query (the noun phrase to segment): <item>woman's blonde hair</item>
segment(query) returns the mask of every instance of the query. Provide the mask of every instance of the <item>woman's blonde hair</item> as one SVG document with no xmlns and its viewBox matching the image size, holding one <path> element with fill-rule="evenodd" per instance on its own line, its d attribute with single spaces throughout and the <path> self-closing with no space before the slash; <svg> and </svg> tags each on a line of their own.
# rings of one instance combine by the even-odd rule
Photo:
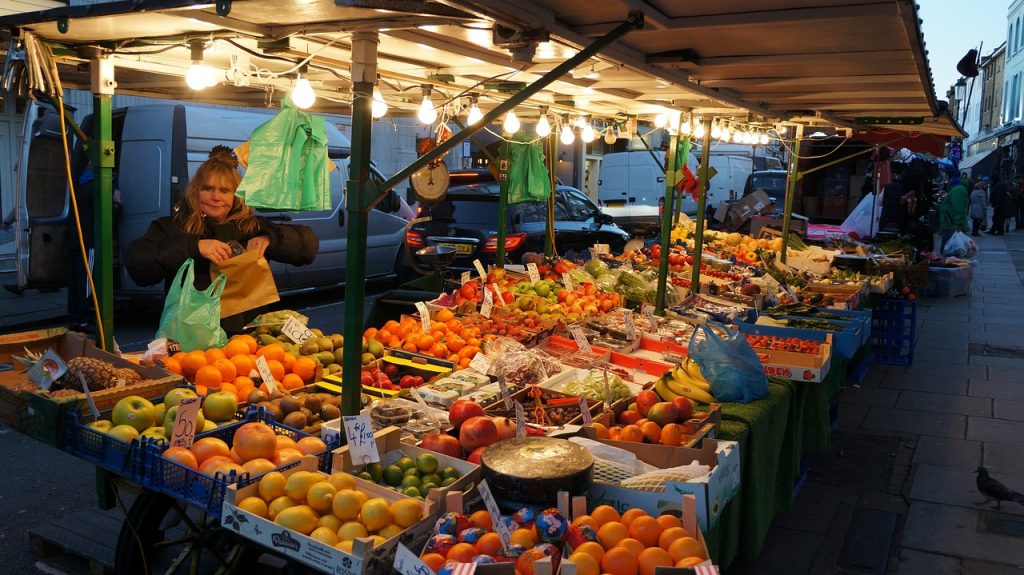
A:
<svg viewBox="0 0 1024 575">
<path fill-rule="evenodd" d="M 230 149 L 225 146 L 217 146 L 210 154 L 208 160 L 199 167 L 194 177 L 189 181 L 179 209 L 174 216 L 174 223 L 188 235 L 202 235 L 206 230 L 205 216 L 200 208 L 198 197 L 200 191 L 205 184 L 215 178 L 224 178 L 233 189 L 237 189 L 241 179 L 238 169 L 238 162 Z M 247 206 L 242 198 L 235 196 L 232 207 L 228 215 L 227 222 L 235 224 L 244 234 L 254 233 L 258 228 L 259 224 L 251 208 Z"/>
</svg>

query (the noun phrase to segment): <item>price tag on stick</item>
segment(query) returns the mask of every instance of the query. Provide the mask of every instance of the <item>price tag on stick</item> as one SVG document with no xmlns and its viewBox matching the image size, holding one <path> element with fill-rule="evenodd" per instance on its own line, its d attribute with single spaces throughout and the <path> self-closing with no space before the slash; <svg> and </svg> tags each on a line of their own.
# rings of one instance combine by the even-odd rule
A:
<svg viewBox="0 0 1024 575">
<path fill-rule="evenodd" d="M 471 272 L 469 271 L 465 271 L 461 273 L 460 280 L 460 285 L 464 285 L 470 282 L 471 280 Z"/>
<path fill-rule="evenodd" d="M 193 398 L 184 398 L 179 402 L 171 437 L 171 445 L 180 447 L 189 448 L 192 446 L 196 432 L 196 428 L 197 418 L 200 407 L 200 400 L 197 396 Z"/>
<path fill-rule="evenodd" d="M 582 331 L 582 328 L 578 325 L 574 325 L 569 328 L 570 332 L 581 352 L 588 354 L 592 353 L 592 349 L 588 341 Z"/>
<path fill-rule="evenodd" d="M 380 461 L 380 457 L 373 433 L 372 426 L 368 415 L 358 415 L 354 416 L 344 416 L 342 420 L 347 438 L 347 442 L 353 463 L 357 464 L 364 463 L 374 463 Z"/>
<path fill-rule="evenodd" d="M 413 553 L 402 543 L 398 543 L 395 554 L 393 566 L 400 575 L 434 575 L 434 573 L 420 558 Z"/>
<path fill-rule="evenodd" d="M 585 397 L 579 397 L 579 405 L 581 412 L 582 420 L 584 425 L 592 425 L 592 416 L 590 412 L 587 400 Z"/>
<path fill-rule="evenodd" d="M 610 408 L 612 401 L 612 396 L 611 392 L 609 375 L 607 370 L 602 370 L 603 374 L 603 379 L 605 396 L 605 402 L 607 407 Z"/>
<path fill-rule="evenodd" d="M 301 345 L 310 338 L 315 336 L 315 334 L 294 317 L 289 317 L 282 327 L 281 332 L 297 344 Z"/>
<path fill-rule="evenodd" d="M 492 292 L 488 289 L 484 289 L 483 294 L 483 302 L 480 310 L 480 314 L 486 318 L 490 318 L 494 303 L 493 298 Z"/>
<path fill-rule="evenodd" d="M 568 273 L 562 273 L 562 281 L 566 289 L 570 291 L 574 291 L 574 287 L 572 279 Z"/>
<path fill-rule="evenodd" d="M 469 367 L 485 375 L 489 372 L 491 363 L 488 357 L 482 351 L 476 353 L 470 362 Z"/>
<path fill-rule="evenodd" d="M 513 404 L 504 376 L 499 376 L 497 382 L 506 410 L 513 410 Z"/>
<path fill-rule="evenodd" d="M 487 484 L 486 480 L 481 480 L 477 486 L 492 521 L 492 525 L 501 540 L 503 548 L 508 549 L 510 544 L 511 536 L 511 532 L 508 525 L 505 523 L 500 510 Z"/>
<path fill-rule="evenodd" d="M 486 279 L 487 275 L 485 270 L 480 260 L 476 259 L 472 262 L 481 279 L 481 284 L 486 283 Z"/>
<path fill-rule="evenodd" d="M 627 338 L 632 341 L 636 339 L 636 328 L 634 319 L 633 310 L 628 309 L 624 309 L 623 312 L 625 328 L 627 333 Z"/>
<path fill-rule="evenodd" d="M 525 429 L 525 415 L 524 408 L 521 402 L 517 401 L 515 402 L 516 424 L 516 437 L 525 437 L 526 434 Z"/>
<path fill-rule="evenodd" d="M 654 307 L 648 304 L 645 304 L 642 309 L 645 316 L 650 326 L 650 328 L 655 334 L 659 328 L 658 320 L 654 314 Z"/>
<path fill-rule="evenodd" d="M 83 375 L 79 372 L 78 378 L 82 386 L 82 388 L 86 396 L 87 402 L 93 417 L 94 421 L 100 419 L 100 413 L 95 403 L 94 399 Z"/>
<path fill-rule="evenodd" d="M 422 330 L 424 334 L 431 334 L 431 323 L 429 311 L 425 302 L 420 301 L 415 303 L 415 306 L 420 316 Z"/>
<path fill-rule="evenodd" d="M 491 283 L 490 286 L 494 293 L 497 301 L 500 305 L 505 305 L 509 303 L 505 300 L 499 287 L 497 283 Z"/>
<path fill-rule="evenodd" d="M 536 264 L 532 262 L 527 264 L 527 270 L 531 283 L 536 283 L 540 281 L 540 276 L 539 271 Z"/>
<path fill-rule="evenodd" d="M 259 356 L 256 361 L 256 366 L 262 381 L 267 387 L 270 394 L 273 394 L 276 390 L 276 381 L 270 369 L 264 356 Z"/>
</svg>

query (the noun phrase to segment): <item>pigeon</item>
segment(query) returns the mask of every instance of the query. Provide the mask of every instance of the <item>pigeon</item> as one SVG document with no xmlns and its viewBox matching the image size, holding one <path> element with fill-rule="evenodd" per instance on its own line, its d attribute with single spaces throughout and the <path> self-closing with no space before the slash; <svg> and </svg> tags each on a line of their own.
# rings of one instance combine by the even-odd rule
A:
<svg viewBox="0 0 1024 575">
<path fill-rule="evenodd" d="M 977 475 L 976 484 L 980 493 L 986 497 L 986 501 L 993 499 L 997 501 L 996 509 L 999 509 L 1002 501 L 1014 501 L 1024 506 L 1024 494 L 1019 493 L 1010 489 L 997 480 L 990 477 L 987 468 L 983 466 L 979 466 L 976 471 Z"/>
</svg>

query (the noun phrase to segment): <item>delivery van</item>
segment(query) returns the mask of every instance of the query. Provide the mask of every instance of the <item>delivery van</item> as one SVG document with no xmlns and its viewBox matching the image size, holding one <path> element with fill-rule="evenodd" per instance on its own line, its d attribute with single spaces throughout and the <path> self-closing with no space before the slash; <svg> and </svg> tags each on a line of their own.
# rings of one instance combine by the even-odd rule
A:
<svg viewBox="0 0 1024 575">
<path fill-rule="evenodd" d="M 119 262 L 132 241 L 144 234 L 153 220 L 170 214 L 189 181 L 215 145 L 235 147 L 249 138 L 252 130 L 273 117 L 274 111 L 243 111 L 170 103 L 126 107 L 113 110 L 115 213 L 114 279 L 116 296 L 134 299 L 158 299 L 163 297 L 163 286 L 138 286 Z M 26 112 L 25 131 L 19 163 L 16 203 L 18 214 L 17 246 L 18 282 L 21 287 L 49 288 L 67 285 L 67 253 L 74 253 L 73 238 L 73 226 L 58 116 L 53 107 L 33 103 Z M 350 142 L 330 121 L 326 125 L 329 156 L 336 165 L 330 176 L 330 210 L 294 212 L 259 211 L 259 215 L 280 223 L 300 224 L 312 228 L 320 240 L 319 253 L 312 264 L 299 267 L 270 262 L 278 288 L 283 294 L 343 284 L 346 278 L 346 221 L 344 184 L 348 177 Z M 405 220 L 397 214 L 397 194 L 382 204 L 390 213 L 375 208 L 369 215 L 366 277 L 384 277 L 394 274 L 404 239 Z M 80 141 L 75 144 L 71 171 L 77 183 L 89 163 Z M 91 126 L 91 116 L 82 121 L 83 130 Z M 370 177 L 383 182 L 382 174 L 375 171 Z"/>
<path fill-rule="evenodd" d="M 664 152 L 642 150 L 606 154 L 602 158 L 598 183 L 599 207 L 607 214 L 613 216 L 617 225 L 636 235 L 658 233 L 661 223 L 660 210 L 665 194 Z M 712 153 L 709 157 L 709 166 L 715 172 L 710 181 L 707 202 L 707 213 L 712 213 L 720 202 L 740 197 L 747 177 L 752 172 L 752 160 L 748 157 Z M 683 212 L 692 215 L 697 213 L 696 202 L 687 195 L 683 202 Z M 694 175 L 698 174 L 698 157 L 692 152 L 686 164 Z"/>
</svg>

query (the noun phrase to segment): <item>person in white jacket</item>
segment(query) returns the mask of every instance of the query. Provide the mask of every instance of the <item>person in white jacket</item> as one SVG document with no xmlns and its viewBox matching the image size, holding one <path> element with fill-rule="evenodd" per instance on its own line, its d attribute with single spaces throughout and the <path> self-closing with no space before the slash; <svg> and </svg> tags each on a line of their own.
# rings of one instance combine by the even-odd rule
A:
<svg viewBox="0 0 1024 575">
<path fill-rule="evenodd" d="M 986 221 L 987 195 L 984 182 L 980 181 L 974 185 L 969 198 L 969 216 L 972 222 L 972 236 L 980 236 L 979 232 L 983 227 Z"/>
</svg>

